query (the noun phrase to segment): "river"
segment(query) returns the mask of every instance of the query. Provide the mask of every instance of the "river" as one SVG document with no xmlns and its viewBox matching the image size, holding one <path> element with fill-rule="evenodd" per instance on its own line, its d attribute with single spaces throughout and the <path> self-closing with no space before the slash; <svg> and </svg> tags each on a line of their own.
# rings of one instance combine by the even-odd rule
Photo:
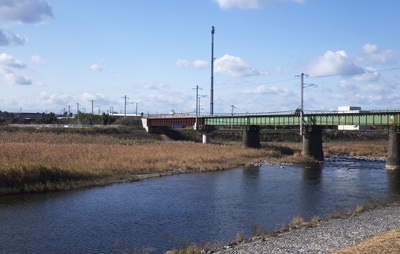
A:
<svg viewBox="0 0 400 254">
<path fill-rule="evenodd" d="M 31 194 L 0 197 L 0 253 L 161 253 L 172 248 L 184 245 L 191 241 L 198 243 L 204 241 L 225 243 L 236 238 L 237 231 L 246 236 L 259 229 L 268 230 L 280 229 L 282 225 L 291 221 L 293 217 L 300 215 L 307 220 L 316 215 L 322 217 L 336 211 L 347 211 L 355 206 L 369 201 L 385 199 L 400 194 L 400 172 L 385 171 L 385 161 L 365 161 L 342 157 L 338 157 L 313 167 L 307 167 L 295 165 L 277 166 L 242 167 L 213 173 L 187 174 L 148 179 L 137 182 L 119 184 L 57 193 Z"/>
</svg>

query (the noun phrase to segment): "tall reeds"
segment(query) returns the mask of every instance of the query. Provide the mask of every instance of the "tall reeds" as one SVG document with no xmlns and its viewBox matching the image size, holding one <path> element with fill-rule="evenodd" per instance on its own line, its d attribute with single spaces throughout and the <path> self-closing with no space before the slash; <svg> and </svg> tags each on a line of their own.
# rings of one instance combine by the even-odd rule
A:
<svg viewBox="0 0 400 254">
<path fill-rule="evenodd" d="M 0 132 L 0 194 L 50 190 L 60 190 L 90 185 L 96 185 L 119 181 L 131 181 L 150 174 L 162 175 L 180 173 L 213 171 L 226 169 L 250 164 L 256 161 L 269 161 L 279 163 L 309 163 L 312 159 L 300 157 L 300 143 L 280 143 L 274 142 L 263 144 L 263 149 L 249 149 L 243 148 L 238 145 L 204 144 L 189 142 L 160 142 L 136 139 L 124 139 L 106 135 L 65 133 L 21 132 Z M 361 142 L 331 142 L 324 144 L 324 150 L 326 154 L 337 154 L 385 156 L 386 148 L 385 141 L 376 141 L 372 144 Z"/>
<path fill-rule="evenodd" d="M 157 142 L 141 144 L 136 144 L 132 141 L 124 141 L 105 136 L 87 136 L 72 134 L 61 134 L 63 135 L 36 133 L 8 133 L 8 135 L 0 134 L 0 193 L 6 189 L 12 188 L 12 192 L 21 192 L 38 190 L 70 188 L 70 185 L 82 181 L 92 182 L 101 181 L 135 180 L 140 174 L 166 174 L 192 172 L 201 172 L 226 169 L 246 164 L 258 159 L 266 157 L 267 153 L 263 150 L 247 149 L 238 146 L 216 145 L 207 145 L 189 142 Z"/>
</svg>

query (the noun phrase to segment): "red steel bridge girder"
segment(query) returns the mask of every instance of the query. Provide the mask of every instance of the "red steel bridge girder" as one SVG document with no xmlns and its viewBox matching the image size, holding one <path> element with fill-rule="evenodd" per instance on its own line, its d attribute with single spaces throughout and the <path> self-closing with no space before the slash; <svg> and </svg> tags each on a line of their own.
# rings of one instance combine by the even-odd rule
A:
<svg viewBox="0 0 400 254">
<path fill-rule="evenodd" d="M 189 127 L 193 127 L 196 122 L 196 118 L 194 117 L 187 117 L 183 118 L 148 118 L 147 121 L 148 126 L 155 127 L 171 126 L 170 127 L 176 126 Z M 203 125 L 203 118 L 198 118 L 197 120 L 197 124 L 199 125 Z"/>
</svg>

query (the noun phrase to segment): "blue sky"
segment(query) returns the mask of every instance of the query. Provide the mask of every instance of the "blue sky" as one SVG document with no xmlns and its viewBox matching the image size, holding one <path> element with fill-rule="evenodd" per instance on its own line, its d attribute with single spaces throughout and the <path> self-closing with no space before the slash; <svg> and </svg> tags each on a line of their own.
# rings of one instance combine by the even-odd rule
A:
<svg viewBox="0 0 400 254">
<path fill-rule="evenodd" d="M 244 113 L 293 111 L 300 106 L 300 79 L 295 76 L 304 73 L 310 75 L 305 80 L 304 111 L 336 111 L 338 106 L 360 106 L 366 110 L 400 109 L 400 36 L 398 32 L 400 0 L 334 0 L 120 0 L 116 1 L 98 0 L 0 0 L 0 110 L 12 112 L 61 112 L 69 107 L 74 114 L 78 103 L 82 111 L 91 112 L 93 99 L 94 112 L 124 112 L 125 96 L 127 96 L 127 113 L 134 113 L 137 105 L 138 112 L 151 113 L 168 113 L 172 110 L 178 113 L 194 113 L 196 102 L 195 86 L 199 86 L 200 104 L 203 114 L 210 113 L 211 26 L 215 26 L 214 43 L 214 114 L 231 112 L 233 104 L 235 113 Z"/>
</svg>

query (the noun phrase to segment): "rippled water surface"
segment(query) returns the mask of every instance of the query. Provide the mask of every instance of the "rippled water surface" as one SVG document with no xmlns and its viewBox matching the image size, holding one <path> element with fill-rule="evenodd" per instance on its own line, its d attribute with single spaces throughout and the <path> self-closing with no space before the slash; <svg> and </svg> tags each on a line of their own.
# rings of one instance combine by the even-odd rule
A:
<svg viewBox="0 0 400 254">
<path fill-rule="evenodd" d="M 359 161 L 347 158 L 339 158 L 332 161 L 327 161 L 316 167 L 286 166 L 282 168 L 278 166 L 249 167 L 211 173 L 177 175 L 103 187 L 59 193 L 21 195 L 8 197 L 0 197 L 0 253 L 108 253 L 141 250 L 145 247 L 154 253 L 160 253 L 189 241 L 225 242 L 234 239 L 238 231 L 247 236 L 255 228 L 278 229 L 298 214 L 309 220 L 314 215 L 322 216 L 334 211 L 343 211 L 364 202 L 388 197 L 400 193 L 400 175 L 396 172 L 387 172 L 383 161 Z"/>
</svg>

